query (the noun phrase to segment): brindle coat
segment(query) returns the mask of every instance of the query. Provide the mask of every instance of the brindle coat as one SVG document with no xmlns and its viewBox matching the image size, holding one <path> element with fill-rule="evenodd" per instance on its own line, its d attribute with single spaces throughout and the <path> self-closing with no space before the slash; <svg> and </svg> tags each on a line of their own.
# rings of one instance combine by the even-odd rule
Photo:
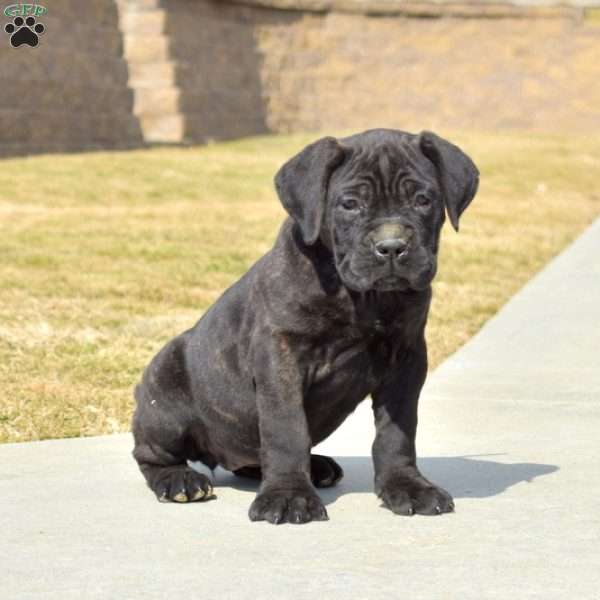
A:
<svg viewBox="0 0 600 600">
<path fill-rule="evenodd" d="M 298 523 L 328 518 L 315 487 L 336 484 L 343 472 L 332 458 L 309 454 L 312 447 L 330 435 L 368 394 L 372 397 L 376 428 L 373 452 L 376 491 L 387 507 L 397 514 L 435 514 L 454 510 L 450 495 L 424 478 L 417 469 L 415 447 L 418 397 L 426 376 L 427 356 L 424 333 L 431 297 L 431 282 L 436 272 L 439 237 L 446 211 L 454 227 L 477 191 L 478 170 L 460 149 L 432 133 L 411 134 L 380 128 L 342 139 L 323 138 L 310 145 L 280 168 L 275 181 L 280 198 L 290 217 L 284 222 L 274 246 L 204 314 L 197 324 L 168 343 L 151 362 L 135 392 L 137 404 L 133 422 L 134 455 L 148 483 L 160 500 L 184 502 L 205 499 L 212 496 L 212 480 L 188 467 L 186 460 L 200 461 L 212 469 L 218 464 L 241 475 L 263 479 L 249 513 L 251 520 Z"/>
</svg>

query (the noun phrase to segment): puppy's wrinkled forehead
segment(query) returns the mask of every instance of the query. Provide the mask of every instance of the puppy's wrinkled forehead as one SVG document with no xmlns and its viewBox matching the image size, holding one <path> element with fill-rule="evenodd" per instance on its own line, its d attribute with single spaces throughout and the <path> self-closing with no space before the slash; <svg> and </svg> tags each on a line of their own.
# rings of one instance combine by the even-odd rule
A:
<svg viewBox="0 0 600 600">
<path fill-rule="evenodd" d="M 399 134 L 394 131 L 395 135 L 377 135 L 361 134 L 340 140 L 343 145 L 349 149 L 349 158 L 344 168 L 340 169 L 338 182 L 349 185 L 367 183 L 376 194 L 392 194 L 396 192 L 401 182 L 406 179 L 433 183 L 437 177 L 434 165 L 422 154 L 415 136 L 408 134 Z"/>
</svg>

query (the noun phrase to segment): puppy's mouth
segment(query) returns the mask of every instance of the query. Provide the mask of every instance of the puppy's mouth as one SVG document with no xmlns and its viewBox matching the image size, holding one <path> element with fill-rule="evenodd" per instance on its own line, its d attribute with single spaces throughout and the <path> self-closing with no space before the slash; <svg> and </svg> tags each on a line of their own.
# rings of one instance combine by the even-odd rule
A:
<svg viewBox="0 0 600 600">
<path fill-rule="evenodd" d="M 388 271 L 384 273 L 368 272 L 362 276 L 356 273 L 352 267 L 352 262 L 348 256 L 343 255 L 337 265 L 337 270 L 345 285 L 354 291 L 360 292 L 364 292 L 372 290 L 381 291 L 420 291 L 426 288 L 430 283 L 431 279 L 432 269 L 428 267 L 421 269 L 419 273 L 396 272 Z"/>
<path fill-rule="evenodd" d="M 386 275 L 388 276 L 381 277 L 373 282 L 373 288 L 380 291 L 404 291 L 410 288 L 410 282 L 406 278 L 395 275 Z"/>
<path fill-rule="evenodd" d="M 383 291 L 405 291 L 411 289 L 410 283 L 407 278 L 394 273 L 389 273 L 378 276 L 374 274 L 359 275 L 353 271 L 350 261 L 346 260 L 342 260 L 338 265 L 338 271 L 345 285 L 354 291 L 359 292 L 364 292 L 372 290 Z"/>
</svg>

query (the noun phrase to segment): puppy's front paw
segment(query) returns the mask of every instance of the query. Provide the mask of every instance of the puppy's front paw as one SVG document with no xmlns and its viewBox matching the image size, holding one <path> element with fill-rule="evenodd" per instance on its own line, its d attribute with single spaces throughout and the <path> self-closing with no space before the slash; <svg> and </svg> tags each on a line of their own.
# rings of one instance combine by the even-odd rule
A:
<svg viewBox="0 0 600 600">
<path fill-rule="evenodd" d="M 405 515 L 421 514 L 426 515 L 435 515 L 454 511 L 454 501 L 448 492 L 425 480 L 415 478 L 409 479 L 393 480 L 383 485 L 378 494 L 386 507 L 396 514 Z"/>
<path fill-rule="evenodd" d="M 287 490 L 277 489 L 266 489 L 257 495 L 249 510 L 250 521 L 258 521 L 265 520 L 273 524 L 287 522 L 297 524 L 311 521 L 328 520 L 327 512 L 319 497 L 309 489 L 300 488 Z"/>
<path fill-rule="evenodd" d="M 212 483 L 206 476 L 197 472 L 185 465 L 177 465 L 170 467 L 166 467 L 159 470 L 154 479 L 151 486 L 156 495 L 158 500 L 162 502 L 174 502 L 181 503 L 194 502 L 214 498 Z"/>
</svg>

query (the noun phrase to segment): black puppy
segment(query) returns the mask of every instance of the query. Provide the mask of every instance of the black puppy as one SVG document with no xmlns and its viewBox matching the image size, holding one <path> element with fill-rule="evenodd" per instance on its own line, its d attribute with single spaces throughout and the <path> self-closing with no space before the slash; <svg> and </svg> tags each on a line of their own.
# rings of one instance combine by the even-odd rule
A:
<svg viewBox="0 0 600 600">
<path fill-rule="evenodd" d="M 376 492 L 387 506 L 397 514 L 435 514 L 454 510 L 451 495 L 424 478 L 417 469 L 415 447 L 418 397 L 426 376 L 427 357 L 424 333 L 431 296 L 431 282 L 436 272 L 439 237 L 446 209 L 453 227 L 478 190 L 478 170 L 462 150 L 428 131 L 417 135 L 379 128 L 341 139 L 325 137 L 310 145 L 284 165 L 274 178 L 278 194 L 288 214 L 273 249 L 266 254 L 206 312 L 197 324 L 168 343 L 151 362 L 135 392 L 137 407 L 133 420 L 134 456 L 158 500 L 184 502 L 206 499 L 212 495 L 212 480 L 187 466 L 186 460 L 201 461 L 212 470 L 217 464 L 240 475 L 263 479 L 249 513 L 250 519 L 296 523 L 327 519 L 327 513 L 314 487 L 334 485 L 342 476 L 342 469 L 331 458 L 310 454 L 311 448 L 331 434 L 368 394 L 372 397 L 376 426 L 373 454 Z"/>
</svg>

